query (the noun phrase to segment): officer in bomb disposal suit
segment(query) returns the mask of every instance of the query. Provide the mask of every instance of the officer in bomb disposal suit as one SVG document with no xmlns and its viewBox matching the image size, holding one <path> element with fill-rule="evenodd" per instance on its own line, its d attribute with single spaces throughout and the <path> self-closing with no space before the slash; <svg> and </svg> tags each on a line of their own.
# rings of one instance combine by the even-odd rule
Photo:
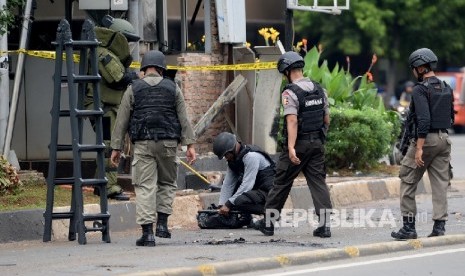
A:
<svg viewBox="0 0 465 276">
<path fill-rule="evenodd" d="M 285 139 L 282 152 L 279 158 L 274 184 L 269 194 L 265 205 L 266 211 L 281 211 L 290 192 L 294 180 L 301 171 L 305 175 L 312 197 L 316 212 L 320 222 L 319 227 L 314 230 L 313 235 L 324 238 L 331 237 L 329 216 L 332 206 L 329 191 L 325 180 L 326 174 L 324 161 L 325 153 L 324 143 L 330 121 L 328 100 L 326 93 L 318 84 L 303 76 L 304 59 L 298 54 L 292 51 L 284 53 L 279 59 L 277 66 L 278 71 L 286 76 L 288 82 L 282 94 L 282 102 L 284 109 L 284 135 Z M 274 235 L 274 226 L 270 221 L 270 217 L 266 217 L 255 226 L 266 235 Z"/>
<path fill-rule="evenodd" d="M 124 92 L 132 80 L 137 79 L 137 74 L 129 68 L 132 62 L 132 59 L 129 47 L 129 42 L 136 42 L 140 39 L 135 33 L 133 26 L 127 21 L 123 19 L 116 18 L 106 15 L 102 20 L 103 27 L 95 27 L 96 37 L 101 43 L 97 49 L 99 72 L 102 78 L 100 82 L 100 94 L 101 106 L 105 113 L 103 119 L 103 135 L 104 141 L 108 148 L 108 156 L 111 151 L 109 146 L 111 138 L 111 132 L 114 126 L 116 116 L 121 99 Z M 122 189 L 117 183 L 117 171 L 111 165 L 107 158 L 105 167 L 106 175 L 108 182 L 106 187 L 107 191 L 107 197 L 118 200 L 129 200 L 129 196 L 125 195 Z M 93 94 L 92 87 L 90 84 L 87 90 L 86 101 L 85 103 L 88 109 L 93 109 Z M 99 194 L 98 187 L 93 192 Z"/>
<path fill-rule="evenodd" d="M 396 232 L 392 232 L 391 236 L 396 239 L 417 239 L 417 234 L 415 228 L 415 216 L 417 212 L 416 206 L 415 195 L 418 183 L 422 179 L 424 172 L 428 171 L 432 191 L 433 213 L 434 227 L 428 237 L 445 235 L 445 224 L 448 217 L 447 208 L 447 189 L 450 181 L 449 164 L 451 157 L 451 141 L 448 136 L 447 129 L 451 127 L 454 120 L 453 99 L 452 90 L 450 86 L 436 77 L 434 71 L 438 58 L 430 49 L 422 48 L 412 52 L 409 58 L 409 65 L 418 82 L 413 89 L 410 107 L 411 117 L 414 122 L 414 134 L 405 156 L 401 162 L 399 176 L 401 180 L 400 189 L 400 205 L 403 222 L 403 227 Z"/>
<path fill-rule="evenodd" d="M 155 246 L 155 239 L 153 231 L 153 223 L 157 221 L 155 237 L 171 238 L 167 225 L 168 216 L 172 213 L 172 207 L 177 187 L 176 181 L 178 166 L 176 162 L 179 142 L 187 146 L 186 158 L 191 165 L 196 159 L 194 146 L 195 138 L 193 129 L 187 117 L 186 108 L 182 92 L 172 79 L 163 77 L 163 73 L 166 69 L 166 60 L 163 53 L 154 49 L 144 54 L 141 63 L 141 71 L 142 79 L 134 80 L 124 94 L 119 108 L 114 129 L 113 128 L 111 145 L 113 149 L 111 157 L 111 161 L 114 166 L 118 165 L 125 134 L 128 132 L 134 147 L 134 159 L 132 163 L 132 175 L 136 196 L 136 221 L 142 228 L 142 236 L 136 242 L 136 246 Z"/>
</svg>

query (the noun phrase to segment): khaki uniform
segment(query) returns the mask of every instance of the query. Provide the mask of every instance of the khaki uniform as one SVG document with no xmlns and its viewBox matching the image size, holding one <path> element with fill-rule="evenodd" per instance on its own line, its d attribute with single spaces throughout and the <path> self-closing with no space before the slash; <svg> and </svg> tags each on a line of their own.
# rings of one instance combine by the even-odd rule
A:
<svg viewBox="0 0 465 276">
<path fill-rule="evenodd" d="M 141 225 L 148 224 L 156 222 L 156 216 L 157 212 L 168 214 L 172 214 L 172 205 L 177 187 L 176 181 L 178 164 L 177 161 L 178 142 L 175 140 L 145 140 L 141 141 L 136 141 L 134 145 L 134 158 L 132 164 L 132 177 L 136 195 L 136 222 Z M 131 111 L 133 110 L 134 98 L 131 86 L 126 91 L 123 97 L 119 108 L 115 126 L 112 133 L 111 145 L 113 149 L 122 149 L 124 141 L 124 137 L 128 130 L 130 121 Z M 193 129 L 188 119 L 183 94 L 177 85 L 176 87 L 176 112 L 182 128 L 181 135 L 181 145 L 187 145 L 195 143 L 195 138 Z M 163 78 L 157 74 L 149 74 L 142 79 L 151 85 L 157 85 Z"/>
<path fill-rule="evenodd" d="M 449 182 L 449 168 L 451 148 L 451 140 L 446 132 L 439 131 L 435 133 L 428 133 L 425 140 L 422 157 L 425 165 L 418 168 L 415 162 L 416 143 L 412 141 L 405 156 L 402 161 L 399 176 L 401 180 L 400 191 L 401 212 L 403 217 L 414 217 L 417 212 L 415 197 L 418 183 L 422 178 L 425 172 L 428 171 L 429 179 L 431 184 L 433 208 L 433 220 L 447 220 L 447 190 Z"/>
</svg>

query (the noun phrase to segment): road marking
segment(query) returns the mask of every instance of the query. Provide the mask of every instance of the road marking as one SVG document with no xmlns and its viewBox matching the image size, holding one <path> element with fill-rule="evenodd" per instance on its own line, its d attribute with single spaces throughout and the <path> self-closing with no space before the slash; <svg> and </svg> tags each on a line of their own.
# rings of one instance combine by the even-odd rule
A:
<svg viewBox="0 0 465 276">
<path fill-rule="evenodd" d="M 267 276 L 281 276 L 301 274 L 315 272 L 333 270 L 337 269 L 353 267 L 367 265 L 382 263 L 392 262 L 402 260 L 410 259 L 419 258 L 438 255 L 448 254 L 460 252 L 465 252 L 465 248 L 460 248 L 456 249 L 452 249 L 440 251 L 425 253 L 412 255 L 408 256 L 394 257 L 375 260 L 361 262 L 346 264 L 337 265 L 322 267 L 307 269 L 303 269 L 298 271 L 294 271 L 272 274 L 267 274 Z"/>
</svg>

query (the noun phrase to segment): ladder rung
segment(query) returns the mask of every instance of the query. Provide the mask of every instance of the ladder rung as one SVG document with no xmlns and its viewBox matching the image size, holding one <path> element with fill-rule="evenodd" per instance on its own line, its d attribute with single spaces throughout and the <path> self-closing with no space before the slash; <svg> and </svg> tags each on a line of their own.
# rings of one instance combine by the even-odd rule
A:
<svg viewBox="0 0 465 276">
<path fill-rule="evenodd" d="M 82 110 L 76 109 L 76 114 L 77 116 L 82 117 L 103 116 L 104 114 L 103 110 L 102 109 L 96 110 Z"/>
<path fill-rule="evenodd" d="M 106 227 L 102 226 L 103 227 L 94 227 L 90 228 L 86 227 L 85 230 L 87 232 L 102 232 L 104 231 Z"/>
<path fill-rule="evenodd" d="M 87 47 L 99 46 L 97 45 L 101 44 L 97 41 L 87 40 L 81 40 L 77 41 L 72 41 L 72 45 L 77 47 L 74 47 L 77 49 Z M 65 44 L 66 46 L 66 43 Z"/>
<path fill-rule="evenodd" d="M 70 110 L 60 110 L 59 112 L 59 116 L 62 117 L 69 117 L 70 115 Z"/>
<path fill-rule="evenodd" d="M 108 220 L 110 218 L 110 214 L 108 213 L 101 213 L 99 214 L 83 214 L 83 221 L 103 220 Z"/>
<path fill-rule="evenodd" d="M 99 82 L 101 79 L 102 78 L 98 75 L 74 75 L 73 78 L 74 79 L 73 82 L 76 83 L 82 83 L 95 82 Z M 68 82 L 68 76 L 61 76 L 61 81 L 64 82 Z"/>
<path fill-rule="evenodd" d="M 97 144 L 80 144 L 82 145 L 78 145 L 78 149 L 82 152 L 99 151 L 105 150 L 106 148 L 105 144 L 95 145 Z"/>
<path fill-rule="evenodd" d="M 72 145 L 64 144 L 58 144 L 57 147 L 57 151 L 72 151 Z"/>
<path fill-rule="evenodd" d="M 74 212 L 55 212 L 57 213 L 52 213 L 52 219 L 65 219 L 72 218 L 74 216 Z"/>
<path fill-rule="evenodd" d="M 106 185 L 107 181 L 106 179 L 102 179 L 95 178 L 91 179 L 80 179 L 82 184 L 82 186 L 87 186 L 102 185 Z"/>
<path fill-rule="evenodd" d="M 60 185 L 73 184 L 75 179 L 74 177 L 65 177 L 61 178 L 56 178 L 53 180 L 55 185 Z"/>
</svg>

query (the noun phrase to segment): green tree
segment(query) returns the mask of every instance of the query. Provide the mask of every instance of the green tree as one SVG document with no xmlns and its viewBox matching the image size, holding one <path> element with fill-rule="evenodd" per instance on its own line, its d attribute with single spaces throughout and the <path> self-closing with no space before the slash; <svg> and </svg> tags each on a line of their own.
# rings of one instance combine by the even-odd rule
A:
<svg viewBox="0 0 465 276">
<path fill-rule="evenodd" d="M 378 57 L 388 59 L 388 72 L 395 72 L 398 64 L 407 66 L 408 55 L 414 50 L 421 47 L 429 47 L 438 55 L 441 66 L 462 66 L 465 59 L 465 21 L 461 19 L 465 11 L 465 1 L 458 0 L 353 0 L 350 3 L 350 10 L 344 12 L 338 16 L 330 16 L 326 14 L 298 11 L 294 11 L 295 27 L 295 32 L 312 40 L 316 39 L 325 46 L 325 55 L 340 53 L 347 55 L 356 55 L 376 53 Z M 395 74 L 387 74 L 388 91 L 393 92 L 396 81 Z M 313 0 L 302 0 L 301 3 L 312 5 Z"/>
<path fill-rule="evenodd" d="M 24 5 L 25 1 L 26 0 L 7 0 L 6 5 L 3 5 L 0 10 L 0 35 L 7 33 L 9 27 L 10 27 L 14 24 L 15 20 L 15 13 L 17 9 L 22 7 Z"/>
</svg>

